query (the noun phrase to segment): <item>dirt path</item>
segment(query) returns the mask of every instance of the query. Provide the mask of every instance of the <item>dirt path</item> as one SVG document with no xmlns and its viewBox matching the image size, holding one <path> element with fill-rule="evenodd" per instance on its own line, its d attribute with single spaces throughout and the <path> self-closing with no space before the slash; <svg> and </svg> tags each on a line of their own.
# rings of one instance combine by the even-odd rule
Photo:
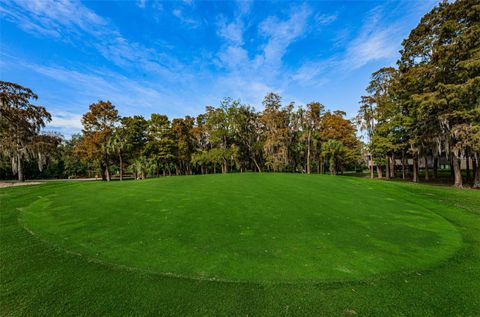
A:
<svg viewBox="0 0 480 317">
<path fill-rule="evenodd" d="M 0 182 L 0 188 L 11 187 L 16 186 L 33 185 L 41 184 L 41 182 Z"/>
</svg>

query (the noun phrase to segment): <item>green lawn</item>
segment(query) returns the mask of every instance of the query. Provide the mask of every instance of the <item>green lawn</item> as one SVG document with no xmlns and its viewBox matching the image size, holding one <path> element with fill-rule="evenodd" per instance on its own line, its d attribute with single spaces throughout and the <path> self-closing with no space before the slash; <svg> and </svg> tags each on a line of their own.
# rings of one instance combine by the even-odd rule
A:
<svg viewBox="0 0 480 317">
<path fill-rule="evenodd" d="M 57 183 L 1 189 L 0 310 L 1 315 L 242 315 L 277 315 L 449 316 L 480 316 L 480 191 L 344 177 L 290 174 L 229 174 L 164 178 L 140 181 Z"/>
</svg>

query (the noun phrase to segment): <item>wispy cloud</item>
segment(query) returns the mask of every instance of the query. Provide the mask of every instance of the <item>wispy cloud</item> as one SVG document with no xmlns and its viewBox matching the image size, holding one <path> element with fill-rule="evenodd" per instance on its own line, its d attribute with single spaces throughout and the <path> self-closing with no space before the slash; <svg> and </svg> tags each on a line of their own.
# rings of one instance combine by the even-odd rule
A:
<svg viewBox="0 0 480 317">
<path fill-rule="evenodd" d="M 317 87 L 327 82 L 329 75 L 334 68 L 338 66 L 339 62 L 333 58 L 317 61 L 309 61 L 301 65 L 294 73 L 291 77 L 293 81 L 301 84 L 307 86 L 312 86 Z"/>
<path fill-rule="evenodd" d="M 51 126 L 62 131 L 75 131 L 78 127 L 79 113 L 85 112 L 89 104 L 100 99 L 109 99 L 117 105 L 122 115 L 160 113 L 175 116 L 200 113 L 206 104 L 215 104 L 226 95 L 258 106 L 268 91 L 280 92 L 288 100 L 307 101 L 311 98 L 329 98 L 332 93 L 324 89 L 336 89 L 334 83 L 353 77 L 360 78 L 359 73 L 372 66 L 394 63 L 401 40 L 423 12 L 430 8 L 417 3 L 360 4 L 360 8 L 378 6 L 366 15 L 362 12 L 352 16 L 349 8 L 341 7 L 333 12 L 325 4 L 317 2 L 261 3 L 248 0 L 238 0 L 234 2 L 162 2 L 147 0 L 136 0 L 122 8 L 111 6 L 122 14 L 103 16 L 91 6 L 78 0 L 0 0 L 0 16 L 9 28 L 17 28 L 26 32 L 24 40 L 0 51 L 0 65 L 3 75 L 25 80 L 40 96 L 55 117 Z M 136 9 L 132 14 L 143 20 L 134 30 L 130 24 L 122 25 L 118 17 L 131 8 Z M 31 36 L 41 39 L 30 42 L 40 44 L 42 52 L 55 52 L 56 61 L 35 52 L 27 43 Z M 342 104 L 356 93 L 349 89 L 349 94 L 338 93 L 329 99 Z M 12 51 L 4 58 L 7 49 Z M 13 36 L 7 40 L 14 42 Z"/>
<path fill-rule="evenodd" d="M 53 130 L 60 133 L 68 138 L 73 134 L 78 133 L 82 128 L 81 120 L 83 115 L 69 112 L 61 112 L 57 112 L 52 116 L 52 120 L 47 126 L 46 130 Z"/>
<path fill-rule="evenodd" d="M 276 16 L 269 16 L 261 22 L 256 30 L 262 41 L 260 52 L 256 51 L 249 51 L 245 44 L 244 36 L 246 31 L 245 14 L 250 8 L 251 2 L 237 2 L 241 8 L 231 20 L 227 20 L 224 16 L 219 16 L 217 24 L 217 34 L 225 42 L 217 54 L 218 60 L 216 64 L 227 71 L 215 81 L 215 91 L 224 92 L 236 98 L 241 97 L 244 101 L 257 103 L 270 91 L 282 92 L 283 81 L 290 79 L 288 75 L 278 76 L 279 71 L 287 73 L 282 60 L 290 45 L 308 32 L 307 25 L 312 12 L 307 5 L 293 6 L 287 13 L 287 17 L 282 19 Z"/>
<path fill-rule="evenodd" d="M 221 16 L 218 22 L 218 27 L 217 34 L 225 40 L 226 42 L 238 45 L 243 45 L 243 40 L 244 24 L 240 17 L 238 17 L 234 20 L 230 22 L 226 21 L 225 17 Z"/>
<path fill-rule="evenodd" d="M 44 36 L 49 37 L 54 36 L 66 39 L 72 36 L 77 36 L 81 32 L 85 32 L 93 35 L 99 32 L 97 28 L 104 28 L 107 23 L 104 19 L 87 8 L 79 2 L 66 0 L 49 1 L 37 0 L 21 1 L 2 0 L 2 12 L 7 19 L 14 22 L 26 31 L 38 36 Z M 104 31 L 100 30 L 100 33 Z"/>
<path fill-rule="evenodd" d="M 167 54 L 163 54 L 134 41 L 129 40 L 123 36 L 115 26 L 76 0 L 57 0 L 53 1 L 35 0 L 14 2 L 10 0 L 2 0 L 5 5 L 0 8 L 1 12 L 10 20 L 14 22 L 26 31 L 40 37 L 55 38 L 80 45 L 94 48 L 107 60 L 119 66 L 126 68 L 142 68 L 165 78 L 175 78 L 182 66 L 177 60 Z"/>
<path fill-rule="evenodd" d="M 55 65 L 42 65 L 0 54 L 2 71 L 6 72 L 12 69 L 36 75 L 36 78 L 41 78 L 56 86 L 62 87 L 63 94 L 68 95 L 68 99 L 58 100 L 55 95 L 35 89 L 40 97 L 39 104 L 46 104 L 53 115 L 54 119 L 47 129 L 52 127 L 67 135 L 80 131 L 78 123 L 78 114 L 63 109 L 74 109 L 80 113 L 88 111 L 88 105 L 99 100 L 109 100 L 116 105 L 123 116 L 142 114 L 147 116 L 151 113 L 162 113 L 177 117 L 186 113 L 193 114 L 199 113 L 208 102 L 193 85 L 187 88 L 178 87 L 176 91 L 166 89 L 154 82 L 134 80 L 120 74 L 102 69 L 97 69 L 86 66 L 80 69 L 70 69 Z"/>
<path fill-rule="evenodd" d="M 234 69 L 238 66 L 241 66 L 248 62 L 248 51 L 243 47 L 244 43 L 243 37 L 244 29 L 244 23 L 240 14 L 233 21 L 229 21 L 224 17 L 222 16 L 218 18 L 217 27 L 217 34 L 224 40 L 224 44 L 222 48 L 218 53 L 218 56 L 220 60 L 220 66 L 230 69 Z"/>
<path fill-rule="evenodd" d="M 339 51 L 327 58 L 313 59 L 305 61 L 294 73 L 291 78 L 291 80 L 303 86 L 313 86 L 318 87 L 328 82 L 333 78 L 336 80 L 346 76 L 360 68 L 373 62 L 377 62 L 382 61 L 386 63 L 393 63 L 399 56 L 400 43 L 408 30 L 405 29 L 404 22 L 405 17 L 391 17 L 389 12 L 385 12 L 386 8 L 383 4 L 370 10 L 364 18 L 360 27 L 357 32 L 350 32 L 346 33 L 345 30 L 341 30 L 337 38 L 333 38 L 333 46 Z M 329 24 L 335 22 L 336 16 L 322 15 L 315 15 L 315 20 L 319 23 Z"/>
<path fill-rule="evenodd" d="M 398 56 L 399 44 L 395 39 L 392 39 L 392 34 L 397 30 L 393 27 L 382 30 L 379 30 L 373 33 L 366 33 L 361 35 L 352 42 L 347 52 L 348 57 L 345 61 L 347 68 L 356 69 L 372 61 L 387 59 L 394 59 Z"/>
<path fill-rule="evenodd" d="M 177 9 L 172 10 L 172 14 L 182 23 L 189 26 L 190 27 L 195 28 L 199 27 L 201 23 L 198 21 L 185 15 L 183 10 L 179 8 L 175 8 Z"/>
<path fill-rule="evenodd" d="M 314 19 L 317 25 L 328 25 L 332 23 L 337 19 L 337 15 L 323 14 L 318 14 L 316 15 L 315 15 Z"/>
<path fill-rule="evenodd" d="M 267 38 L 267 42 L 263 49 L 263 54 L 257 57 L 257 63 L 264 63 L 271 66 L 278 66 L 288 47 L 306 32 L 307 22 L 311 12 L 307 5 L 300 6 L 302 7 L 292 9 L 290 16 L 285 20 L 280 20 L 274 16 L 269 17 L 260 24 L 259 30 L 260 34 Z"/>
<path fill-rule="evenodd" d="M 364 21 L 363 25 L 358 34 L 350 43 L 347 48 L 344 64 L 345 68 L 354 69 L 361 67 L 372 61 L 387 59 L 395 59 L 398 55 L 398 51 L 400 47 L 401 38 L 397 34 L 402 34 L 401 27 L 398 23 L 386 22 L 382 20 L 383 12 L 384 8 L 380 6 L 373 9 Z"/>
</svg>

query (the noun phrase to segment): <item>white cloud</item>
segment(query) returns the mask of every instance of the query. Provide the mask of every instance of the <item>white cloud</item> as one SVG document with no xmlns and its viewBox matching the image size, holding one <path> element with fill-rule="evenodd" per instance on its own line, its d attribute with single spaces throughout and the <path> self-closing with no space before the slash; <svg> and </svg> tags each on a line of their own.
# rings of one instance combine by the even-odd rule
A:
<svg viewBox="0 0 480 317">
<path fill-rule="evenodd" d="M 55 118 L 53 125 L 61 127 L 68 125 L 70 134 L 80 127 L 74 124 L 76 117 L 65 114 L 65 109 L 75 109 L 75 112 L 83 113 L 87 111 L 88 105 L 99 100 L 110 100 L 119 110 L 121 115 L 143 114 L 147 116 L 153 112 L 162 113 L 172 116 L 182 116 L 187 113 L 192 114 L 199 113 L 200 108 L 207 104 L 206 100 L 194 86 L 177 86 L 175 91 L 165 88 L 157 82 L 149 82 L 131 79 L 120 74 L 87 67 L 79 69 L 68 69 L 64 67 L 53 65 L 41 65 L 0 54 L 2 58 L 6 56 L 8 61 L 2 61 L 2 69 L 6 71 L 13 68 L 19 71 L 35 74 L 35 78 L 48 81 L 50 86 L 61 86 L 63 91 L 54 93 L 35 90 L 40 96 L 39 103 L 46 106 Z"/>
<path fill-rule="evenodd" d="M 218 24 L 218 28 L 217 32 L 219 36 L 223 38 L 229 43 L 237 45 L 243 45 L 243 38 L 244 26 L 243 21 L 239 18 L 237 18 L 233 21 L 229 23 L 226 21 L 224 17 L 220 17 Z"/>
<path fill-rule="evenodd" d="M 327 81 L 326 75 L 334 68 L 338 66 L 338 62 L 334 59 L 326 59 L 328 60 L 314 61 L 309 61 L 301 65 L 295 72 L 292 76 L 292 80 L 303 85 L 314 86 L 319 86 L 323 84 Z"/>
<path fill-rule="evenodd" d="M 275 17 L 271 16 L 264 20 L 260 25 L 259 30 L 260 34 L 267 38 L 267 42 L 264 47 L 262 56 L 258 56 L 258 62 L 273 66 L 279 66 L 281 60 L 290 44 L 305 34 L 308 20 L 311 13 L 306 4 L 298 8 L 293 8 L 291 13 L 287 20 L 282 21 Z"/>
<path fill-rule="evenodd" d="M 56 38 L 79 45 L 94 47 L 103 57 L 117 65 L 128 68 L 142 68 L 150 73 L 154 73 L 167 78 L 176 78 L 182 65 L 172 57 L 166 54 L 162 54 L 133 41 L 130 41 L 121 34 L 116 27 L 76 0 L 62 0 L 50 1 L 38 0 L 14 2 L 10 0 L 4 0 L 4 6 L 0 7 L 1 12 L 10 20 L 14 22 L 27 32 L 40 36 L 50 38 Z"/>
<path fill-rule="evenodd" d="M 315 19 L 316 23 L 320 25 L 327 25 L 333 23 L 337 18 L 337 16 L 335 15 L 321 14 L 317 14 L 314 19 Z"/>
<path fill-rule="evenodd" d="M 248 51 L 243 47 L 244 43 L 243 36 L 245 29 L 242 14 L 235 16 L 232 21 L 228 21 L 223 17 L 219 18 L 217 33 L 225 41 L 220 52 L 217 53 L 220 60 L 220 66 L 236 70 L 241 69 L 245 72 L 251 73 L 254 71 L 258 74 L 268 74 L 268 76 L 274 77 L 274 73 L 282 67 L 282 59 L 290 45 L 296 40 L 303 36 L 307 31 L 308 20 L 311 14 L 310 9 L 305 5 L 298 7 L 293 5 L 287 18 L 282 20 L 275 16 L 270 16 L 261 22 L 257 31 L 265 41 L 261 48 L 261 52 L 250 59 L 248 55 Z"/>
<path fill-rule="evenodd" d="M 353 39 L 348 39 L 350 34 L 341 33 L 341 40 L 334 38 L 335 45 L 338 49 L 338 42 L 342 42 L 341 44 L 345 49 L 327 59 L 315 60 L 315 59 L 304 62 L 295 72 L 290 79 L 303 86 L 313 86 L 317 87 L 322 85 L 334 78 L 339 81 L 339 77 L 347 76 L 351 72 L 371 62 L 383 60 L 388 61 L 394 61 L 398 56 L 398 50 L 400 46 L 402 34 L 402 20 L 395 20 L 389 19 L 385 22 L 386 14 L 382 6 L 377 6 L 368 13 L 357 33 Z M 314 17 L 317 22 L 330 23 L 334 21 L 333 17 L 323 16 Z"/>
<path fill-rule="evenodd" d="M 82 120 L 82 115 L 69 112 L 56 112 L 52 117 L 52 121 L 48 124 L 44 130 L 50 130 L 52 129 L 60 133 L 66 137 L 70 137 L 72 134 L 80 132 L 82 129 L 81 118 Z"/>
<path fill-rule="evenodd" d="M 196 28 L 200 26 L 200 22 L 191 18 L 187 17 L 181 9 L 178 8 L 173 10 L 172 11 L 173 16 L 174 16 L 179 19 L 180 22 L 184 24 L 190 26 L 188 27 Z"/>
<path fill-rule="evenodd" d="M 263 45 L 260 45 L 260 52 L 248 56 L 254 52 L 249 52 L 245 46 L 244 35 L 246 31 L 244 14 L 250 9 L 250 3 L 239 2 L 239 6 L 244 6 L 229 22 L 225 17 L 219 17 L 217 25 L 217 35 L 225 41 L 217 55 L 218 59 L 217 65 L 226 70 L 225 74 L 216 79 L 213 90 L 218 93 L 241 99 L 245 102 L 259 105 L 264 96 L 271 91 L 282 93 L 291 80 L 291 71 L 287 70 L 283 62 L 283 58 L 291 44 L 303 36 L 309 31 L 307 26 L 312 13 L 307 5 L 299 6 L 291 6 L 284 19 L 274 16 L 269 16 L 259 24 L 257 31 L 263 41 Z"/>
<path fill-rule="evenodd" d="M 222 16 L 218 19 L 217 28 L 217 32 L 218 36 L 225 40 L 222 49 L 217 53 L 220 60 L 220 66 L 225 68 L 234 69 L 238 66 L 243 65 L 248 62 L 248 54 L 247 49 L 243 48 L 244 42 L 243 40 L 244 26 L 241 16 L 237 16 L 232 22 L 226 21 L 226 18 Z"/>
<path fill-rule="evenodd" d="M 230 69 L 234 69 L 240 66 L 241 67 L 244 65 L 249 63 L 248 54 L 246 50 L 242 47 L 233 45 L 234 46 L 227 46 L 224 50 L 220 51 L 218 55 L 221 62 L 222 66 L 226 67 Z"/>
<path fill-rule="evenodd" d="M 59 0 L 53 1 L 35 0 L 27 1 L 23 0 L 14 2 L 10 0 L 4 0 L 2 10 L 7 19 L 17 22 L 19 26 L 28 32 L 38 35 L 51 36 L 56 33 L 59 36 L 66 36 L 70 33 L 78 34 L 79 30 L 92 34 L 97 33 L 96 28 L 106 26 L 106 21 L 78 2 L 67 0 Z"/>
<path fill-rule="evenodd" d="M 382 18 L 384 14 L 383 7 L 380 6 L 373 9 L 367 16 L 358 34 L 350 43 L 347 48 L 343 63 L 345 68 L 354 69 L 361 67 L 372 61 L 387 59 L 394 59 L 398 57 L 398 51 L 400 47 L 401 37 L 401 25 L 391 22 L 383 23 Z"/>
<path fill-rule="evenodd" d="M 237 0 L 233 18 L 221 17 L 213 20 L 217 28 L 216 33 L 221 41 L 218 51 L 199 49 L 187 65 L 175 57 L 175 48 L 154 38 L 149 40 L 155 49 L 131 40 L 119 31 L 111 21 L 98 15 L 80 2 L 73 0 L 60 0 L 56 1 L 36 0 L 15 2 L 10 0 L 0 0 L 0 14 L 26 31 L 37 36 L 67 42 L 78 47 L 86 46 L 86 50 L 95 49 L 103 57 L 121 68 L 119 73 L 109 72 L 94 65 L 86 66 L 78 65 L 74 68 L 24 63 L 23 67 L 52 82 L 49 86 L 67 87 L 54 102 L 45 104 L 53 110 L 55 124 L 73 129 L 78 128 L 76 113 L 60 115 L 62 103 L 74 112 L 85 112 L 89 104 L 100 99 L 109 99 L 118 106 L 123 115 L 146 112 L 161 112 L 173 116 L 199 113 L 205 104 L 216 103 L 222 96 L 230 96 L 257 105 L 268 91 L 274 91 L 293 97 L 301 87 L 318 94 L 321 89 L 314 89 L 332 78 L 336 81 L 350 75 L 350 71 L 374 61 L 394 59 L 400 42 L 405 33 L 402 23 L 406 21 L 405 17 L 385 18 L 386 13 L 378 9 L 372 11 L 359 29 L 349 29 L 342 41 L 335 49 L 336 55 L 326 60 L 323 56 L 333 51 L 329 46 L 326 52 L 307 53 L 292 65 L 284 63 L 293 43 L 300 40 L 311 31 L 321 32 L 337 19 L 336 15 L 312 12 L 308 4 L 298 5 L 290 3 L 282 3 L 283 11 L 277 16 L 269 16 L 259 24 L 255 24 L 260 14 L 249 14 L 255 4 L 251 1 Z M 195 2 L 191 6 L 177 1 L 175 8 L 153 1 L 139 0 L 133 4 L 153 10 L 164 10 L 163 14 L 172 14 L 173 21 L 192 27 L 209 24 L 206 20 L 194 20 Z M 314 43 L 320 47 L 324 47 L 327 43 Z M 321 36 L 315 36 L 316 42 Z"/>
<path fill-rule="evenodd" d="M 398 55 L 399 44 L 398 39 L 392 37 L 392 34 L 395 33 L 395 29 L 391 27 L 388 27 L 383 30 L 377 30 L 374 32 L 370 32 L 363 34 L 355 39 L 348 48 L 346 64 L 353 69 L 358 68 L 372 61 L 384 59 L 395 59 Z"/>
</svg>

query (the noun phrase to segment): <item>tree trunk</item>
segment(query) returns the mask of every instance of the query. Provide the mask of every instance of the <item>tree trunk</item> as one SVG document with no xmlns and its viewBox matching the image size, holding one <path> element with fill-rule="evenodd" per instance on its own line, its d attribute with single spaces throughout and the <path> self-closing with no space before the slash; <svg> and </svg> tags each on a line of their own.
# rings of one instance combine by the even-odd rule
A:
<svg viewBox="0 0 480 317">
<path fill-rule="evenodd" d="M 224 158 L 223 157 L 224 163 L 222 169 L 222 173 L 228 173 L 228 169 L 227 160 Z"/>
<path fill-rule="evenodd" d="M 335 162 L 332 162 L 331 165 L 330 169 L 331 173 L 331 175 L 336 175 L 337 173 L 336 166 Z"/>
<path fill-rule="evenodd" d="M 425 180 L 428 181 L 429 181 L 429 173 L 428 160 L 427 156 L 424 156 L 424 160 L 425 168 L 424 166 L 425 176 Z"/>
<path fill-rule="evenodd" d="M 373 179 L 374 177 L 374 170 L 373 159 L 371 155 L 370 156 L 370 157 L 368 161 L 370 172 L 370 178 Z"/>
<path fill-rule="evenodd" d="M 453 165 L 454 158 L 453 153 L 450 153 L 450 172 L 452 181 L 456 180 L 455 179 L 455 177 Z"/>
<path fill-rule="evenodd" d="M 479 158 L 478 155 L 475 159 L 473 167 L 474 169 L 474 181 L 473 188 L 480 188 L 480 169 Z"/>
<path fill-rule="evenodd" d="M 391 158 L 390 164 L 391 162 L 390 169 L 390 178 L 395 178 L 396 176 L 396 164 L 395 155 L 393 152 Z"/>
<path fill-rule="evenodd" d="M 418 154 L 415 154 L 413 158 L 413 182 L 419 182 L 419 176 L 418 159 Z"/>
<path fill-rule="evenodd" d="M 390 179 L 390 157 L 387 155 L 386 154 L 385 161 L 385 166 L 386 168 L 385 173 L 385 177 L 386 179 Z"/>
<path fill-rule="evenodd" d="M 106 167 L 104 162 L 101 162 L 100 165 L 100 170 L 99 172 L 101 176 L 102 180 L 102 181 L 106 181 L 107 180 L 106 175 Z"/>
<path fill-rule="evenodd" d="M 468 184 L 470 177 L 470 160 L 468 156 L 466 158 L 466 180 Z"/>
<path fill-rule="evenodd" d="M 109 162 L 108 153 L 105 149 L 104 151 L 104 165 L 105 169 L 104 171 L 105 179 L 106 181 L 110 181 L 111 179 L 109 171 Z"/>
<path fill-rule="evenodd" d="M 121 153 L 119 153 L 119 163 L 120 167 L 119 165 L 120 169 L 120 181 L 124 180 L 123 179 L 123 162 Z"/>
<path fill-rule="evenodd" d="M 307 144 L 307 174 L 310 174 L 310 163 L 311 147 L 310 143 L 311 135 L 311 131 L 310 129 L 308 133 Z"/>
<path fill-rule="evenodd" d="M 377 164 L 377 177 L 380 179 L 382 179 L 383 175 L 382 174 L 382 166 Z"/>
<path fill-rule="evenodd" d="M 433 162 L 433 174 L 432 178 L 435 179 L 439 178 L 438 177 L 438 157 L 434 157 Z"/>
<path fill-rule="evenodd" d="M 405 165 L 406 165 L 405 158 L 405 154 L 403 149 L 402 151 L 402 160 L 401 158 L 402 162 L 402 179 L 406 179 L 406 172 Z"/>
<path fill-rule="evenodd" d="M 24 178 L 23 163 L 20 154 L 17 154 L 17 159 L 16 157 L 17 163 L 17 169 L 18 181 L 23 182 L 24 182 L 25 179 Z"/>
<path fill-rule="evenodd" d="M 260 172 L 261 174 L 262 171 L 256 159 L 255 158 L 254 156 L 253 159 L 255 165 L 258 170 L 258 172 Z"/>
<path fill-rule="evenodd" d="M 107 165 L 109 164 L 105 165 L 105 177 L 106 181 L 110 181 L 111 179 L 109 171 L 109 166 Z"/>
<path fill-rule="evenodd" d="M 454 176 L 454 186 L 458 188 L 459 188 L 463 187 L 461 171 L 460 159 L 455 157 L 453 157 L 453 163 L 452 161 Z"/>
</svg>

